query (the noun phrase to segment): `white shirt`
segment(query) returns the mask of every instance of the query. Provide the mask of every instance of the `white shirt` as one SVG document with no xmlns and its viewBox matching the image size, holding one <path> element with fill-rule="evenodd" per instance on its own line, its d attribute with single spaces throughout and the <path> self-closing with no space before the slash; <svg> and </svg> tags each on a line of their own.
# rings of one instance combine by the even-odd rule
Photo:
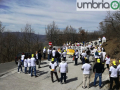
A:
<svg viewBox="0 0 120 90">
<path fill-rule="evenodd" d="M 105 60 L 105 58 L 106 52 L 102 52 L 103 56 L 103 60 Z"/>
<path fill-rule="evenodd" d="M 36 59 L 38 59 L 38 52 L 36 55 Z"/>
<path fill-rule="evenodd" d="M 44 47 L 43 52 L 44 53 L 46 53 L 46 49 Z"/>
<path fill-rule="evenodd" d="M 102 40 L 106 40 L 105 36 L 104 38 L 103 36 Z"/>
<path fill-rule="evenodd" d="M 36 66 L 36 60 L 33 56 L 31 59 L 31 66 Z"/>
<path fill-rule="evenodd" d="M 99 41 L 101 41 L 101 38 L 99 38 Z"/>
<path fill-rule="evenodd" d="M 59 66 L 60 70 L 60 73 L 64 73 L 69 72 L 67 70 L 68 66 L 66 62 L 64 61 L 62 61 Z"/>
<path fill-rule="evenodd" d="M 66 52 L 64 52 L 62 53 L 63 57 L 66 57 Z"/>
<path fill-rule="evenodd" d="M 119 76 L 120 74 L 120 63 L 117 67 L 117 68 L 119 72 Z"/>
<path fill-rule="evenodd" d="M 27 59 L 25 59 L 24 62 L 24 67 L 27 67 L 28 66 Z"/>
<path fill-rule="evenodd" d="M 25 55 L 21 55 L 21 60 L 24 60 Z"/>
<path fill-rule="evenodd" d="M 79 58 L 79 53 L 77 52 L 75 52 L 76 58 Z"/>
<path fill-rule="evenodd" d="M 117 77 L 117 75 L 118 69 L 113 67 L 114 66 L 111 66 L 109 71 L 111 71 L 111 73 L 110 77 Z"/>
<path fill-rule="evenodd" d="M 105 61 L 106 59 L 106 64 L 110 64 L 110 58 L 106 57 L 106 58 Z"/>
<path fill-rule="evenodd" d="M 83 56 L 81 57 L 86 57 L 88 55 L 85 53 L 80 54 Z"/>
<path fill-rule="evenodd" d="M 58 71 L 54 68 L 58 65 L 57 64 L 55 61 L 52 65 L 51 61 L 49 65 L 50 65 L 52 70 L 53 68 L 55 73 L 56 72 Z"/>
<path fill-rule="evenodd" d="M 84 65 L 83 63 L 82 69 L 84 69 L 83 72 L 83 74 L 90 74 L 91 65 L 87 63 L 85 63 Z"/>
<path fill-rule="evenodd" d="M 29 58 L 27 59 L 28 67 L 31 67 L 31 59 Z"/>
<path fill-rule="evenodd" d="M 50 50 L 48 48 L 47 53 L 50 54 Z"/>
<path fill-rule="evenodd" d="M 52 52 L 52 56 L 55 57 L 55 54 L 56 50 L 53 50 Z"/>
</svg>

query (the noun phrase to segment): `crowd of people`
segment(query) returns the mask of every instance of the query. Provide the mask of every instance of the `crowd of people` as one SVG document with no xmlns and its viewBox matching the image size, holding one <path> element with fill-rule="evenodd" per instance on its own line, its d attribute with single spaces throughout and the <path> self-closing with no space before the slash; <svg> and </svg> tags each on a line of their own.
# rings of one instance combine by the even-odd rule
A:
<svg viewBox="0 0 120 90">
<path fill-rule="evenodd" d="M 102 85 L 102 74 L 105 70 L 105 66 L 106 64 L 110 77 L 110 90 L 112 90 L 113 80 L 115 81 L 116 85 L 116 89 L 120 88 L 119 87 L 118 82 L 119 84 L 120 72 L 120 61 L 119 59 L 119 64 L 117 67 L 116 61 L 114 61 L 112 62 L 112 66 L 110 66 L 110 55 L 106 53 L 104 48 L 102 46 L 103 43 L 106 42 L 106 38 L 104 36 L 101 40 L 101 38 L 98 39 L 99 42 L 89 42 L 85 43 L 85 42 L 80 43 L 76 41 L 76 42 L 72 44 L 71 42 L 65 44 L 60 48 L 55 48 L 49 47 L 47 50 L 45 46 L 43 50 L 43 58 L 46 59 L 46 55 L 49 62 L 50 60 L 49 69 L 50 67 L 51 77 L 51 81 L 54 82 L 53 75 L 54 73 L 58 82 L 64 83 L 62 82 L 63 78 L 65 84 L 66 82 L 66 73 L 68 73 L 68 65 L 66 61 L 67 50 L 70 49 L 74 49 L 75 51 L 73 55 L 73 59 L 75 62 L 74 66 L 78 65 L 78 62 L 79 56 L 82 63 L 83 76 L 83 86 L 81 86 L 85 89 L 86 87 L 89 88 L 90 80 L 90 73 L 92 69 L 95 74 L 94 83 L 95 88 L 96 86 L 96 81 L 99 76 L 99 86 L 101 89 Z M 42 57 L 41 50 L 39 50 L 35 55 L 33 54 L 27 57 L 23 53 L 20 58 L 19 56 L 18 63 L 18 73 L 20 73 L 19 70 L 20 68 L 22 72 L 22 66 L 24 66 L 25 74 L 27 74 L 27 67 L 29 68 L 28 73 L 29 74 L 30 74 L 32 78 L 33 74 L 33 70 L 34 70 L 34 74 L 36 78 L 37 77 L 36 72 L 36 64 L 38 64 L 38 68 L 42 68 L 40 67 L 41 63 L 41 59 Z M 90 56 L 94 57 L 95 61 L 93 68 L 91 67 L 90 62 Z M 61 78 L 59 81 L 56 68 L 59 67 L 59 71 L 61 74 Z"/>
</svg>

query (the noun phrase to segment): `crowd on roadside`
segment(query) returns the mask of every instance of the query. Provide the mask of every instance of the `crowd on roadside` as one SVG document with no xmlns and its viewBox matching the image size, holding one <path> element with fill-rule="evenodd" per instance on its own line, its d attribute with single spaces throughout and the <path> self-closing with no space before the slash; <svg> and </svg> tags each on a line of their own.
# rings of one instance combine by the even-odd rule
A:
<svg viewBox="0 0 120 90">
<path fill-rule="evenodd" d="M 96 86 L 96 81 L 99 76 L 99 86 L 101 89 L 102 85 L 102 72 L 103 74 L 105 69 L 105 65 L 106 65 L 109 72 L 110 78 L 110 90 L 112 90 L 113 80 L 116 82 L 116 89 L 118 89 L 119 88 L 118 81 L 120 77 L 120 61 L 119 59 L 119 63 L 118 67 L 116 63 L 114 60 L 111 67 L 109 67 L 110 65 L 110 55 L 106 53 L 104 48 L 102 46 L 103 43 L 106 42 L 106 39 L 103 35 L 103 39 L 99 38 L 98 39 L 99 42 L 84 42 L 80 43 L 76 41 L 76 42 L 72 44 L 70 41 L 68 44 L 68 42 L 61 47 L 63 48 L 53 48 L 51 47 L 47 49 L 46 48 L 45 46 L 43 50 L 43 55 L 41 54 L 41 50 L 38 51 L 37 50 L 35 55 L 33 54 L 27 57 L 23 53 L 20 58 L 19 56 L 18 63 L 18 73 L 20 73 L 19 71 L 20 67 L 22 72 L 22 69 L 23 65 L 25 69 L 24 73 L 27 74 L 27 73 L 31 75 L 32 78 L 33 74 L 33 70 L 34 70 L 34 74 L 36 78 L 37 77 L 36 72 L 36 65 L 37 63 L 39 69 L 40 68 L 41 62 L 42 55 L 45 60 L 47 55 L 48 62 L 49 60 L 50 62 L 49 66 L 51 74 L 51 79 L 54 83 L 53 74 L 55 74 L 57 80 L 60 81 L 62 85 L 62 81 L 64 78 L 64 83 L 66 83 L 66 73 L 68 73 L 68 65 L 66 61 L 67 50 L 70 49 L 74 49 L 75 51 L 75 53 L 73 55 L 73 59 L 75 62 L 74 66 L 78 65 L 78 62 L 79 57 L 82 63 L 83 76 L 83 86 L 81 86 L 85 89 L 86 87 L 89 88 L 90 80 L 90 72 L 92 69 L 95 74 L 94 83 L 95 88 Z M 95 58 L 95 64 L 93 68 L 91 67 L 89 59 L 90 55 L 91 56 Z M 59 71 L 61 74 L 61 79 L 59 80 L 56 68 L 59 67 Z M 28 73 L 27 71 L 27 67 L 29 68 Z"/>
</svg>

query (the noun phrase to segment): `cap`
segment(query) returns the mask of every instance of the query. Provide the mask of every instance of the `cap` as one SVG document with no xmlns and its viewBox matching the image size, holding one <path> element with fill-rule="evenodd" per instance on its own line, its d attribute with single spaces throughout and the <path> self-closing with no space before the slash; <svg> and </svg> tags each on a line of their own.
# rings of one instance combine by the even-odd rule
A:
<svg viewBox="0 0 120 90">
<path fill-rule="evenodd" d="M 100 59 L 97 59 L 97 63 L 100 63 Z"/>
<path fill-rule="evenodd" d="M 66 52 L 66 50 L 63 51 Z"/>
<path fill-rule="evenodd" d="M 32 54 L 32 57 L 34 57 L 34 54 Z"/>
<path fill-rule="evenodd" d="M 120 64 L 120 59 L 119 62 Z"/>
<path fill-rule="evenodd" d="M 87 58 L 88 57 L 85 57 L 85 61 Z"/>
<path fill-rule="evenodd" d="M 53 57 L 51 61 L 54 61 L 54 59 Z"/>
<path fill-rule="evenodd" d="M 46 48 L 45 46 L 44 49 Z"/>
<path fill-rule="evenodd" d="M 116 65 L 116 63 L 117 62 L 113 61 L 113 65 Z"/>
</svg>

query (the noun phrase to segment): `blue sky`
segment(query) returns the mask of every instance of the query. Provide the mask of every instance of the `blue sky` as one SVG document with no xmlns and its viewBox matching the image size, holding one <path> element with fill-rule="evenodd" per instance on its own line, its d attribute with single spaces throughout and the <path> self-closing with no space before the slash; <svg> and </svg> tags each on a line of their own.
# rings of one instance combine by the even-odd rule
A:
<svg viewBox="0 0 120 90">
<path fill-rule="evenodd" d="M 57 27 L 62 29 L 69 25 L 77 29 L 81 27 L 86 30 L 91 32 L 92 31 L 97 31 L 99 26 L 99 22 L 103 21 L 107 13 L 108 12 L 99 12 L 101 11 L 95 12 L 90 12 L 76 11 L 76 0 L 0 0 L 0 21 L 4 24 L 2 25 L 6 26 L 6 30 L 13 31 L 11 32 L 17 31 L 21 31 L 21 28 L 24 28 L 27 23 L 31 25 L 36 34 L 38 33 L 41 34 L 45 34 L 45 26 L 53 22 L 54 21 L 59 26 Z"/>
</svg>

